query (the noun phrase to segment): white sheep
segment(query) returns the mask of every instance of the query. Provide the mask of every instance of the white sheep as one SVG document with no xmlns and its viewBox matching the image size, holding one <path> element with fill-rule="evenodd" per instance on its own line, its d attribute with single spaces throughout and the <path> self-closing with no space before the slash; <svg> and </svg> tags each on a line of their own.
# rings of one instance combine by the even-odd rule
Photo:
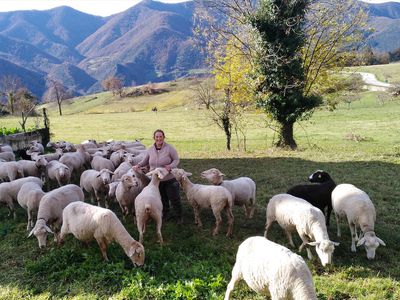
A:
<svg viewBox="0 0 400 300">
<path fill-rule="evenodd" d="M 6 144 L 0 144 L 0 152 L 11 152 L 12 154 L 13 150 L 12 147 L 10 145 Z"/>
<path fill-rule="evenodd" d="M 288 299 L 299 300 L 310 300 L 317 299 L 311 273 L 302 257 L 292 252 L 288 249 L 280 245 L 270 241 L 262 237 L 249 237 L 239 247 L 236 257 L 236 261 L 232 271 L 232 278 L 228 285 L 225 295 L 225 300 L 229 300 L 236 282 L 243 278 L 250 288 L 258 293 L 269 295 L 272 300 Z"/>
<path fill-rule="evenodd" d="M 117 202 L 116 197 L 116 191 L 118 184 L 119 186 L 120 180 L 117 180 L 117 181 L 109 183 L 108 188 L 109 188 L 108 192 L 108 196 L 110 200 L 115 200 L 113 201 Z"/>
<path fill-rule="evenodd" d="M 23 178 L 17 179 L 11 182 L 8 182 L 0 183 L 0 203 L 2 203 L 8 206 L 9 210 L 9 215 L 13 214 L 15 220 L 16 216 L 14 208 L 14 201 L 17 201 L 17 196 L 23 184 L 27 183 L 28 182 L 33 182 L 42 187 L 43 183 L 39 178 L 35 177 L 27 177 Z"/>
<path fill-rule="evenodd" d="M 296 229 L 302 241 L 303 242 L 299 248 L 299 252 L 306 246 L 308 258 L 312 260 L 312 253 L 308 246 L 314 246 L 323 266 L 331 264 L 334 247 L 340 244 L 338 243 L 330 241 L 328 235 L 324 216 L 321 210 L 315 207 L 305 200 L 288 194 L 278 194 L 271 198 L 267 206 L 265 231 L 264 236 L 267 237 L 268 230 L 274 221 L 277 221 L 284 230 L 291 246 L 295 248 L 291 234 Z"/>
<path fill-rule="evenodd" d="M 26 230 L 30 230 L 34 225 L 33 214 L 37 214 L 40 202 L 42 198 L 45 194 L 42 189 L 42 187 L 35 182 L 28 182 L 23 184 L 17 195 L 17 200 L 21 207 L 25 209 L 27 212 L 28 217 L 27 228 Z"/>
<path fill-rule="evenodd" d="M 17 161 L 10 161 L 8 162 L 0 162 L 0 182 L 3 181 L 12 181 L 18 178 L 22 178 L 24 177 L 24 173 L 22 168 Z"/>
<path fill-rule="evenodd" d="M 84 201 L 84 194 L 80 187 L 73 184 L 70 184 L 53 190 L 47 193 L 42 198 L 40 202 L 38 212 L 36 224 L 29 234 L 28 239 L 33 233 L 37 238 L 40 248 L 45 247 L 47 242 L 47 233 L 51 233 L 55 235 L 56 239 L 58 239 L 58 231 L 62 223 L 62 210 L 69 204 L 76 201 Z"/>
<path fill-rule="evenodd" d="M 111 171 L 115 171 L 115 167 L 113 163 L 109 159 L 99 156 L 94 156 L 91 162 L 91 165 L 92 169 L 99 171 L 103 169 L 107 169 Z"/>
<path fill-rule="evenodd" d="M 71 172 L 70 168 L 66 165 L 58 161 L 54 160 L 49 162 L 46 167 L 46 176 L 47 186 L 49 187 L 51 182 L 57 182 L 59 187 L 60 187 L 69 183 L 70 183 L 71 177 Z"/>
<path fill-rule="evenodd" d="M 6 151 L 4 152 L 0 152 L 0 159 L 4 160 L 5 161 L 15 161 L 15 156 L 13 152 Z"/>
<path fill-rule="evenodd" d="M 29 160 L 20 160 L 16 162 L 19 164 L 23 171 L 24 175 L 24 177 L 33 176 L 38 177 L 44 180 L 46 175 L 46 167 L 48 163 L 48 161 L 43 157 L 37 157 L 37 160 L 33 161 Z"/>
<path fill-rule="evenodd" d="M 375 235 L 374 226 L 376 219 L 376 212 L 373 203 L 365 192 L 350 184 L 338 184 L 332 193 L 332 206 L 335 213 L 337 228 L 337 236 L 341 237 L 340 224 L 340 217 L 346 215 L 347 220 L 350 228 L 352 240 L 351 245 L 351 251 L 356 253 L 356 247 L 355 242 L 358 241 L 357 246 L 364 245 L 368 259 L 374 259 L 376 250 L 379 245 L 387 246 L 383 241 Z M 361 229 L 363 236 L 358 237 L 357 230 L 357 226 Z"/>
<path fill-rule="evenodd" d="M 231 180 L 224 180 L 225 175 L 219 170 L 215 168 L 210 169 L 202 172 L 200 177 L 207 179 L 211 184 L 216 185 L 220 185 L 226 188 L 231 192 L 233 200 L 235 205 L 242 206 L 244 207 L 245 214 L 246 218 L 252 219 L 254 213 L 256 197 L 256 184 L 251 178 L 247 177 L 241 177 Z"/>
<path fill-rule="evenodd" d="M 125 153 L 128 153 L 125 150 L 121 149 L 116 151 L 112 153 L 111 153 L 110 157 L 110 161 L 112 162 L 116 169 L 124 161 L 124 157 Z"/>
<path fill-rule="evenodd" d="M 187 177 L 193 175 L 182 169 L 175 168 L 171 170 L 171 172 L 180 184 L 186 195 L 189 202 L 194 209 L 195 222 L 198 226 L 202 226 L 199 210 L 201 208 L 206 208 L 211 207 L 216 220 L 216 225 L 213 231 L 213 235 L 217 235 L 222 221 L 221 215 L 221 211 L 225 210 L 227 217 L 228 228 L 226 236 L 230 236 L 232 233 L 234 219 L 232 211 L 233 201 L 231 194 L 227 189 L 221 186 L 193 184 Z"/>
<path fill-rule="evenodd" d="M 114 174 L 112 177 L 112 180 L 113 182 L 117 180 L 121 179 L 122 175 L 126 174 L 126 173 L 132 169 L 132 164 L 131 164 L 128 162 L 123 162 L 115 169 Z"/>
<path fill-rule="evenodd" d="M 116 189 L 115 195 L 124 216 L 131 214 L 134 216 L 134 203 L 137 196 L 141 191 L 139 188 L 140 183 L 138 179 L 128 174 L 126 174 L 121 177 L 121 180 Z"/>
<path fill-rule="evenodd" d="M 76 151 L 77 152 L 71 152 L 65 153 L 60 157 L 59 161 L 64 164 L 70 168 L 71 174 L 74 174 L 77 179 L 78 177 L 79 179 L 81 171 L 86 167 L 84 166 L 89 167 L 90 165 L 90 157 L 89 153 L 86 152 L 82 146 L 83 145 L 78 145 Z"/>
<path fill-rule="evenodd" d="M 102 253 L 103 258 L 108 262 L 107 252 L 107 248 L 110 243 L 115 241 L 121 246 L 128 257 L 130 258 L 134 265 L 140 266 L 144 264 L 145 254 L 144 248 L 142 244 L 133 239 L 117 217 L 111 210 L 81 202 L 75 202 L 68 205 L 63 212 L 63 222 L 60 233 L 59 239 L 59 243 L 62 242 L 66 234 L 71 233 L 79 240 L 84 241 L 96 240 Z"/>
<path fill-rule="evenodd" d="M 47 162 L 49 162 L 53 160 L 57 160 L 61 157 L 62 153 L 63 152 L 57 153 L 40 154 L 39 152 L 32 152 L 28 150 L 26 152 L 27 156 L 28 154 L 31 158 L 31 160 L 36 161 L 42 158 L 46 159 Z"/>
<path fill-rule="evenodd" d="M 156 230 L 159 242 L 163 245 L 163 240 L 161 232 L 162 222 L 162 216 L 163 206 L 159 189 L 159 185 L 160 181 L 167 175 L 168 175 L 168 171 L 164 168 L 157 168 L 146 174 L 146 176 L 151 176 L 151 180 L 149 184 L 143 188 L 139 195 L 135 198 L 135 211 L 137 226 L 139 233 L 139 242 L 143 244 L 143 237 L 146 229 L 146 225 L 149 220 L 152 219 L 156 222 Z"/>
<path fill-rule="evenodd" d="M 111 181 L 111 176 L 114 173 L 107 169 L 103 169 L 99 171 L 95 170 L 87 170 L 83 172 L 80 178 L 80 187 L 85 191 L 89 193 L 92 197 L 92 202 L 94 202 L 93 196 L 97 199 L 98 206 L 102 206 L 101 199 L 104 196 L 104 205 L 108 208 L 107 198 L 108 192 L 108 185 Z"/>
<path fill-rule="evenodd" d="M 43 154 L 44 152 L 44 146 L 42 144 L 35 140 L 36 141 L 31 141 L 31 145 L 29 149 L 30 151 L 35 152 L 40 152 L 38 153 Z"/>
</svg>

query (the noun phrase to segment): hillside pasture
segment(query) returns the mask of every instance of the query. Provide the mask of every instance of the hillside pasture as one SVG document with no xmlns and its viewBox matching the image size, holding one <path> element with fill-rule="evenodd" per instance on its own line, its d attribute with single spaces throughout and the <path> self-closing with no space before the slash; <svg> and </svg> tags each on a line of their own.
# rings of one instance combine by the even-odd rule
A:
<svg viewBox="0 0 400 300">
<path fill-rule="evenodd" d="M 346 222 L 341 223 L 342 237 L 336 238 L 336 223 L 333 216 L 328 230 L 331 240 L 340 242 L 333 255 L 333 265 L 323 268 L 316 256 L 312 261 L 307 260 L 305 250 L 301 253 L 311 270 L 319 299 L 400 299 L 400 223 L 399 219 L 400 211 L 400 104 L 399 100 L 380 101 L 377 93 L 365 92 L 360 95 L 361 100 L 349 104 L 341 104 L 336 111 L 330 112 L 322 108 L 316 111 L 310 120 L 301 122 L 295 128 L 295 138 L 299 145 L 299 151 L 278 150 L 271 147 L 275 133 L 266 127 L 265 115 L 255 112 L 248 115 L 248 151 L 239 151 L 233 138 L 233 151 L 226 151 L 223 132 L 209 119 L 206 110 L 197 108 L 187 95 L 175 106 L 176 97 L 166 98 L 167 94 L 155 96 L 164 98 L 112 100 L 119 101 L 143 101 L 141 110 L 118 112 L 115 102 L 84 108 L 77 105 L 73 109 L 67 105 L 63 117 L 57 116 L 56 111 L 50 111 L 51 130 L 55 141 L 61 139 L 77 143 L 88 138 L 94 138 L 99 141 L 111 139 L 141 139 L 144 144 L 150 145 L 152 132 L 157 128 L 163 128 L 167 136 L 167 141 L 176 146 L 181 157 L 181 167 L 193 173 L 192 181 L 206 183 L 200 176 L 200 172 L 215 166 L 226 174 L 228 179 L 247 175 L 257 183 L 257 207 L 254 219 L 245 221 L 242 208 L 234 207 L 235 224 L 232 238 L 226 238 L 222 233 L 215 237 L 210 234 L 215 220 L 210 210 L 202 210 L 203 229 L 194 225 L 193 213 L 182 192 L 184 219 L 183 226 L 170 221 L 164 222 L 162 232 L 166 243 L 163 247 L 157 244 L 154 224 L 150 224 L 145 235 L 146 262 L 142 268 L 134 268 L 120 247 L 114 243 L 108 250 L 110 263 L 103 262 L 97 244 L 93 242 L 86 246 L 69 236 L 63 246 L 57 247 L 52 240 L 46 249 L 40 250 L 35 238 L 27 239 L 25 211 L 18 207 L 16 221 L 9 218 L 5 207 L 0 207 L 0 299 L 206 299 L 222 299 L 230 278 L 238 245 L 249 236 L 263 235 L 266 203 L 273 195 L 284 192 L 292 185 L 308 181 L 307 176 L 318 169 L 326 170 L 337 183 L 351 183 L 367 192 L 374 203 L 377 211 L 376 233 L 388 246 L 378 248 L 375 260 L 368 261 L 364 249 L 360 246 L 355 253 L 350 252 L 350 233 Z M 265 299 L 253 292 L 242 281 L 233 292 L 233 299 Z M 288 243 L 282 230 L 275 223 L 271 228 L 269 238 L 287 247 Z M 138 231 L 129 217 L 124 224 L 134 238 L 138 240 Z M 1 126 L 16 127 L 18 118 L 1 118 Z M 151 106 L 161 107 L 157 112 L 150 111 Z M 121 217 L 118 206 L 114 204 L 113 209 Z M 298 246 L 301 240 L 296 236 L 293 241 Z M 221 233 L 226 229 L 225 216 Z M 102 101 L 100 93 L 94 101 Z"/>
</svg>

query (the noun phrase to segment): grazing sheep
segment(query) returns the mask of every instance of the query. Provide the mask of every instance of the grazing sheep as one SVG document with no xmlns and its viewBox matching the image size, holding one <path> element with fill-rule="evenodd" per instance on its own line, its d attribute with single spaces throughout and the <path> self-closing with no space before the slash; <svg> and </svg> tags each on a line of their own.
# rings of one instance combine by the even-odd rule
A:
<svg viewBox="0 0 400 300">
<path fill-rule="evenodd" d="M 195 217 L 195 223 L 200 227 L 202 224 L 200 217 L 199 209 L 211 207 L 216 220 L 216 225 L 212 235 L 217 235 L 219 231 L 220 225 L 222 220 L 221 215 L 221 211 L 224 209 L 226 213 L 227 217 L 228 228 L 226 236 L 231 236 L 234 220 L 232 212 L 233 201 L 231 193 L 225 188 L 221 186 L 193 184 L 187 177 L 193 175 L 191 174 L 182 169 L 175 168 L 171 170 L 171 172 L 180 184 L 186 195 L 189 202 L 193 208 Z"/>
<path fill-rule="evenodd" d="M 61 229 L 59 240 L 59 244 L 62 242 L 66 234 L 71 233 L 79 240 L 84 241 L 96 240 L 100 248 L 104 260 L 109 261 L 106 253 L 108 245 L 115 240 L 123 249 L 126 254 L 131 260 L 134 265 L 141 266 L 144 264 L 145 254 L 144 248 L 142 244 L 133 239 L 117 217 L 111 210 L 81 202 L 75 202 L 68 205 L 63 212 L 63 223 Z"/>
<path fill-rule="evenodd" d="M 131 175 L 126 174 L 121 177 L 121 180 L 116 189 L 116 198 L 120 206 L 122 212 L 124 216 L 131 214 L 134 216 L 134 203 L 137 196 L 141 191 L 142 189 L 139 190 L 139 180 Z"/>
<path fill-rule="evenodd" d="M 332 203 L 337 223 L 337 236 L 341 237 L 340 224 L 340 217 L 346 215 L 350 229 L 352 238 L 351 249 L 352 252 L 356 252 L 355 242 L 358 241 L 357 246 L 364 245 L 368 259 L 374 259 L 376 250 L 379 245 L 387 246 L 383 241 L 375 235 L 374 226 L 376 219 L 376 214 L 374 205 L 366 193 L 353 185 L 349 184 L 340 184 L 332 191 Z M 363 236 L 358 237 L 357 232 L 357 226 L 361 229 Z"/>
<path fill-rule="evenodd" d="M 326 218 L 326 224 L 329 228 L 330 217 L 332 209 L 331 196 L 332 191 L 336 187 L 336 183 L 335 183 L 327 172 L 320 170 L 318 170 L 309 176 L 309 181 L 318 184 L 302 184 L 291 187 L 287 192 L 287 193 L 299 198 L 302 198 L 321 210 L 324 214 Z"/>
<path fill-rule="evenodd" d="M 241 177 L 236 179 L 230 180 L 225 180 L 222 178 L 226 175 L 219 170 L 215 168 L 210 169 L 202 172 L 200 177 L 207 179 L 211 184 L 215 185 L 219 185 L 224 187 L 230 191 L 235 205 L 242 206 L 244 207 L 245 214 L 246 218 L 251 219 L 254 214 L 256 195 L 256 184 L 251 178 L 247 177 Z"/>
<path fill-rule="evenodd" d="M 14 161 L 11 161 L 7 162 L 0 162 L 0 182 L 3 181 L 14 181 L 15 179 L 22 178 L 24 177 L 24 173 L 22 168 L 18 162 Z"/>
<path fill-rule="evenodd" d="M 56 181 L 59 187 L 70 183 L 71 177 L 71 172 L 69 167 L 62 163 L 58 161 L 54 160 L 49 162 L 46 167 L 46 179 L 48 188 L 49 190 L 50 184 L 51 182 L 55 182 Z"/>
<path fill-rule="evenodd" d="M 70 184 L 53 190 L 47 193 L 42 198 L 40 202 L 38 212 L 36 224 L 29 234 L 28 239 L 33 233 L 36 237 L 40 248 L 45 247 L 47 242 L 47 233 L 53 233 L 57 238 L 57 232 L 62 223 L 62 210 L 69 204 L 76 201 L 84 201 L 84 194 L 80 187 L 73 184 Z"/>
<path fill-rule="evenodd" d="M 92 169 L 99 171 L 103 169 L 107 169 L 113 172 L 115 169 L 115 167 L 113 163 L 108 159 L 100 156 L 96 156 L 92 158 L 91 165 Z"/>
<path fill-rule="evenodd" d="M 311 273 L 308 268 L 302 257 L 292 252 L 288 249 L 280 245 L 270 241 L 262 237 L 249 237 L 239 247 L 236 257 L 236 261 L 232 271 L 232 278 L 228 285 L 225 295 L 225 300 L 229 300 L 235 284 L 238 280 L 243 279 L 251 289 L 259 293 L 268 295 L 269 294 L 272 300 L 288 299 L 299 300 L 310 300 L 317 299 Z"/>
<path fill-rule="evenodd" d="M 92 197 L 92 201 L 94 203 L 93 194 L 97 200 L 98 206 L 102 206 L 101 199 L 103 195 L 104 199 L 104 205 L 108 208 L 107 198 L 108 192 L 108 185 L 111 181 L 111 176 L 114 173 L 107 169 L 103 169 L 99 171 L 93 170 L 87 170 L 82 173 L 80 180 L 80 187 L 85 191 L 89 193 Z"/>
<path fill-rule="evenodd" d="M 135 199 L 135 211 L 137 223 L 137 227 L 139 232 L 139 242 L 143 244 L 143 237 L 146 229 L 146 225 L 149 219 L 153 219 L 156 223 L 156 229 L 159 243 L 163 245 L 163 240 L 161 232 L 162 222 L 162 218 L 163 206 L 159 189 L 159 185 L 160 181 L 167 175 L 168 175 L 168 171 L 164 168 L 157 168 L 146 174 L 146 176 L 151 176 L 151 180 L 149 184 L 145 187 Z"/>
<path fill-rule="evenodd" d="M 11 182 L 7 182 L 3 183 L 0 184 L 0 203 L 3 203 L 8 206 L 9 210 L 9 214 L 10 216 L 12 212 L 15 220 L 16 216 L 14 208 L 14 201 L 17 201 L 17 196 L 23 184 L 29 182 L 33 182 L 42 187 L 43 183 L 39 178 L 35 177 L 26 177 L 24 178 L 17 179 Z"/>
<path fill-rule="evenodd" d="M 0 159 L 4 160 L 5 161 L 15 161 L 15 156 L 13 152 L 5 151 L 7 152 L 0 152 Z"/>
<path fill-rule="evenodd" d="M 298 198 L 288 194 L 278 194 L 271 198 L 267 206 L 265 232 L 264 236 L 267 237 L 268 230 L 274 221 L 277 221 L 284 230 L 291 246 L 295 248 L 291 234 L 296 229 L 303 243 L 299 248 L 299 252 L 306 246 L 308 258 L 312 260 L 312 254 L 308 246 L 316 246 L 316 251 L 320 259 L 323 266 L 331 264 L 333 251 L 335 246 L 340 244 L 330 241 L 325 223 L 325 219 L 323 213 L 317 208 L 313 206 L 308 202 L 300 198 Z"/>
<path fill-rule="evenodd" d="M 21 207 L 25 209 L 27 212 L 28 217 L 27 228 L 26 230 L 30 230 L 34 226 L 33 213 L 37 214 L 39 206 L 41 199 L 45 194 L 42 189 L 42 187 L 35 182 L 28 182 L 23 184 L 17 195 L 17 200 Z"/>
</svg>

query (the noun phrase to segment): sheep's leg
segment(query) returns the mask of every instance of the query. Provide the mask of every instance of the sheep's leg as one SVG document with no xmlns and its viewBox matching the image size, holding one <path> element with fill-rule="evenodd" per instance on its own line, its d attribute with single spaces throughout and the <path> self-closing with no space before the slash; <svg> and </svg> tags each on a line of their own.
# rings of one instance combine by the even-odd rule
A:
<svg viewBox="0 0 400 300">
<path fill-rule="evenodd" d="M 268 217 L 267 215 L 267 219 L 265 227 L 264 237 L 267 238 L 268 231 L 272 224 L 274 220 L 272 218 L 268 218 Z"/>
<path fill-rule="evenodd" d="M 27 210 L 28 217 L 28 221 L 26 230 L 29 231 L 31 229 L 32 221 L 32 213 L 30 209 L 29 210 L 29 206 Z"/>
<path fill-rule="evenodd" d="M 225 206 L 225 210 L 227 217 L 228 229 L 226 235 L 228 237 L 232 235 L 233 228 L 234 218 L 231 207 L 227 206 L 226 208 Z"/>
<path fill-rule="evenodd" d="M 213 231 L 213 235 L 217 235 L 219 231 L 221 222 L 222 222 L 221 213 L 218 209 L 213 207 L 212 209 L 216 220 L 216 224 L 214 229 Z"/>
<path fill-rule="evenodd" d="M 102 207 L 101 202 L 101 198 L 99 194 L 95 189 L 94 191 L 94 195 L 96 199 L 97 203 L 98 206 L 101 207 Z"/>
<path fill-rule="evenodd" d="M 233 290 L 235 286 L 236 282 L 242 278 L 242 273 L 241 273 L 239 264 L 236 263 L 233 268 L 232 273 L 232 277 L 227 287 L 227 289 L 225 295 L 224 300 L 228 300 L 230 299 L 230 295 Z"/>
<path fill-rule="evenodd" d="M 199 226 L 197 227 L 202 227 L 202 223 L 200 218 L 199 207 L 196 203 L 195 205 L 194 203 L 193 208 L 195 220 L 195 224 Z"/>
<path fill-rule="evenodd" d="M 290 231 L 287 229 L 285 229 L 285 232 L 288 239 L 289 243 L 291 247 L 295 248 L 295 245 L 292 239 L 292 235 Z M 301 251 L 300 249 L 299 251 Z"/>
<path fill-rule="evenodd" d="M 308 246 L 309 241 L 306 235 L 304 234 L 299 234 L 302 241 L 302 243 L 299 248 L 299 252 L 301 252 L 304 247 L 306 247 L 308 259 L 309 257 L 310 261 L 313 257 L 313 256 L 310 249 L 309 244 Z"/>
<path fill-rule="evenodd" d="M 159 243 L 162 245 L 164 244 L 161 232 L 162 222 L 162 217 L 160 216 L 156 216 L 156 229 Z"/>
<path fill-rule="evenodd" d="M 339 214 L 335 213 L 336 222 L 337 226 L 337 237 L 341 237 L 340 222 L 340 218 Z"/>
<path fill-rule="evenodd" d="M 139 242 L 143 244 L 145 229 L 146 231 L 146 224 L 145 220 L 142 217 L 138 217 L 137 220 L 137 226 L 139 233 Z"/>
<path fill-rule="evenodd" d="M 356 227 L 355 224 L 354 224 L 350 221 L 348 221 L 349 226 L 350 228 L 352 241 L 351 244 L 351 250 L 352 252 L 356 252 L 356 248 L 355 244 L 357 235 L 356 231 Z"/>
<path fill-rule="evenodd" d="M 247 208 L 248 218 L 251 219 L 253 218 L 255 209 L 255 208 L 254 204 L 253 206 L 248 206 Z"/>
<path fill-rule="evenodd" d="M 11 216 L 12 213 L 14 220 L 16 219 L 16 212 L 14 208 L 14 205 L 11 199 L 11 203 L 10 201 L 8 204 L 9 213 L 8 216 Z"/>
<path fill-rule="evenodd" d="M 96 240 L 99 246 L 104 260 L 108 262 L 109 260 L 107 256 L 107 243 L 101 238 L 96 238 Z"/>
</svg>

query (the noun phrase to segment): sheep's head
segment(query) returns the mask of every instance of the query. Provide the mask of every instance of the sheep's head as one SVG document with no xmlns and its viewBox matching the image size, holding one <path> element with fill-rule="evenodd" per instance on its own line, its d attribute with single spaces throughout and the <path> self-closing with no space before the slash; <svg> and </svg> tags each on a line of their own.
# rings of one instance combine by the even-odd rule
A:
<svg viewBox="0 0 400 300">
<path fill-rule="evenodd" d="M 137 241 L 133 241 L 131 244 L 128 254 L 129 257 L 135 266 L 141 266 L 144 264 L 145 256 L 145 251 L 143 245 Z"/>
<path fill-rule="evenodd" d="M 146 176 L 151 177 L 152 177 L 155 173 L 160 180 L 161 180 L 167 176 L 169 172 L 168 172 L 166 168 L 163 168 L 159 167 L 147 173 Z"/>
<path fill-rule="evenodd" d="M 365 245 L 364 246 L 367 254 L 367 258 L 370 260 L 374 259 L 376 250 L 380 244 L 381 245 L 386 246 L 386 245 L 383 240 L 377 237 L 373 231 L 370 231 L 365 233 L 363 237 L 358 241 L 357 246 Z"/>
<path fill-rule="evenodd" d="M 217 169 L 215 168 L 211 168 L 211 169 L 204 171 L 201 173 L 201 177 L 206 179 L 211 183 L 215 185 L 217 185 L 221 184 L 225 175 Z"/>
<path fill-rule="evenodd" d="M 325 266 L 332 263 L 332 256 L 334 251 L 334 247 L 339 245 L 339 243 L 333 242 L 329 240 L 323 240 L 321 241 L 308 243 L 309 245 L 314 246 L 318 255 L 323 266 Z"/>
<path fill-rule="evenodd" d="M 43 219 L 38 219 L 36 223 L 34 228 L 31 231 L 28 236 L 28 238 L 33 234 L 35 235 L 38 241 L 40 249 L 41 248 L 46 247 L 47 239 L 47 233 L 49 233 L 54 234 L 52 230 L 46 225 L 46 221 Z"/>
<path fill-rule="evenodd" d="M 187 177 L 192 175 L 192 173 L 186 172 L 184 169 L 174 168 L 171 171 L 171 172 L 176 179 L 180 182 L 184 181 Z"/>
<path fill-rule="evenodd" d="M 330 175 L 326 172 L 322 170 L 318 170 L 311 174 L 308 178 L 310 182 L 317 183 L 323 183 L 328 181 L 331 179 Z"/>
<path fill-rule="evenodd" d="M 99 174 L 95 177 L 99 177 L 104 185 L 106 185 L 110 183 L 111 181 L 111 176 L 115 174 L 111 171 L 107 169 L 103 169 L 99 171 Z"/>
<path fill-rule="evenodd" d="M 70 168 L 66 166 L 62 166 L 62 165 L 56 169 L 60 179 L 63 183 L 69 182 L 71 175 Z"/>
<path fill-rule="evenodd" d="M 46 167 L 46 166 L 48 163 L 46 159 L 42 156 L 37 156 L 37 158 L 35 160 L 35 164 L 38 169 Z"/>
<path fill-rule="evenodd" d="M 139 182 L 138 182 L 137 178 L 134 177 L 128 174 L 124 174 L 121 178 L 121 182 L 125 187 L 130 189 L 130 188 L 139 186 Z"/>
</svg>

